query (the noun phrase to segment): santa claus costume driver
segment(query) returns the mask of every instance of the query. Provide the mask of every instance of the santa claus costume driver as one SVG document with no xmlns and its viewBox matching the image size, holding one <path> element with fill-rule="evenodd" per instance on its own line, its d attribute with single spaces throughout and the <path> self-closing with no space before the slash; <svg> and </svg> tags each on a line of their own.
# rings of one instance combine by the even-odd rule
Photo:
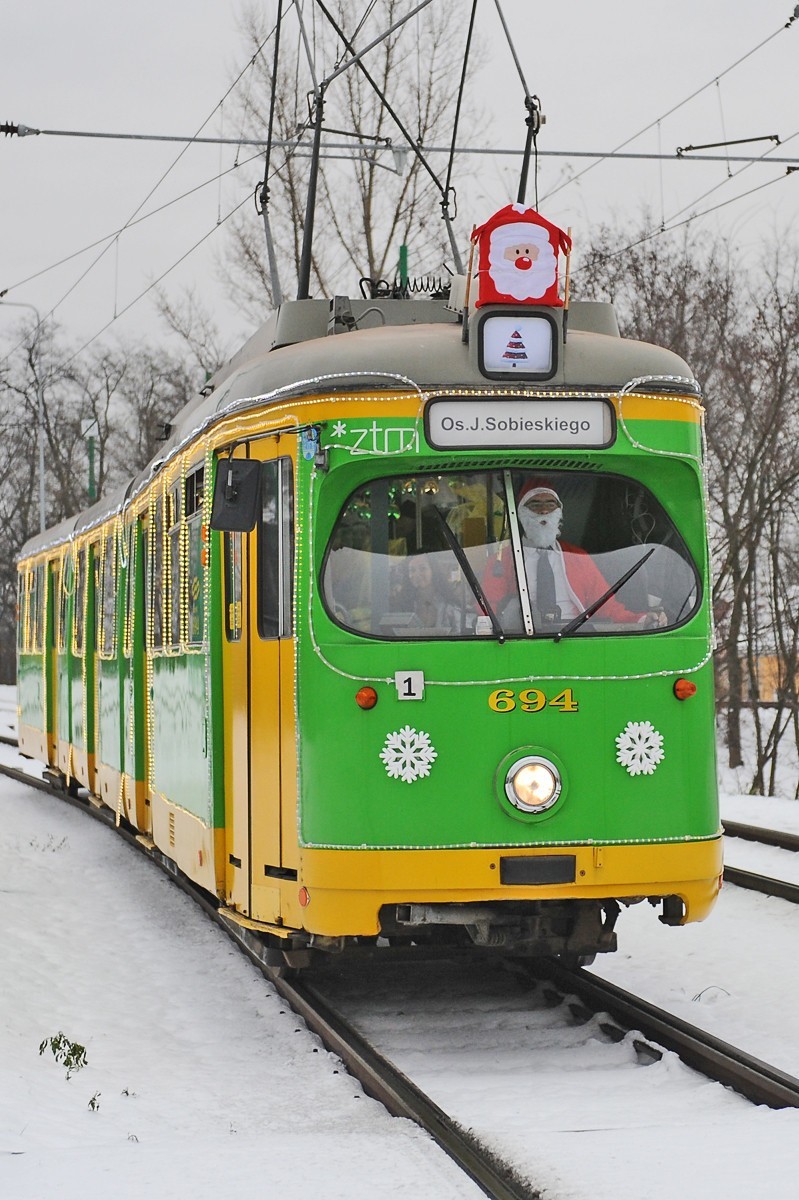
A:
<svg viewBox="0 0 799 1200">
<path fill-rule="evenodd" d="M 522 537 L 522 555 L 534 626 L 537 632 L 552 632 L 577 617 L 609 591 L 610 586 L 588 552 L 559 538 L 563 517 L 563 507 L 559 496 L 551 487 L 528 483 L 521 491 L 517 505 L 517 515 Z M 521 629 L 521 608 L 510 547 L 506 547 L 500 559 L 488 571 L 483 585 L 487 598 L 496 612 L 505 633 Z M 603 603 L 597 613 L 599 619 L 621 625 L 649 627 L 665 625 L 665 613 L 655 611 L 635 612 L 628 609 L 612 594 Z"/>
</svg>

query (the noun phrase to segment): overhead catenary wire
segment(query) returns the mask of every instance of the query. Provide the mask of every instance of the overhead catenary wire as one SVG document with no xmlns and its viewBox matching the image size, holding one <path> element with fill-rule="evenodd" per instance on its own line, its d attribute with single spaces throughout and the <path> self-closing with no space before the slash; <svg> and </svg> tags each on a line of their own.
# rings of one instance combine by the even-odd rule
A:
<svg viewBox="0 0 799 1200">
<path fill-rule="evenodd" d="M 584 151 L 540 151 L 542 156 L 582 157 L 588 157 L 598 159 L 593 165 L 598 165 L 598 162 L 611 157 L 635 159 L 648 159 L 657 158 L 661 161 L 673 160 L 673 155 L 660 155 L 656 156 L 644 154 L 626 154 L 621 153 L 621 149 L 652 127 L 652 123 L 620 144 L 619 148 L 615 151 L 603 153 L 598 156 L 596 152 Z M 734 68 L 738 66 L 761 49 L 777 36 L 782 30 L 790 27 L 799 15 L 799 6 L 798 4 L 791 18 L 782 26 L 745 54 L 738 58 L 723 71 L 707 83 L 693 92 L 687 97 L 676 105 L 672 106 L 664 116 L 670 115 L 703 91 L 731 72 Z M 743 162 L 749 165 L 762 162 L 785 163 L 791 167 L 797 165 L 799 160 L 792 158 L 779 157 L 775 156 L 766 158 L 765 156 L 755 159 L 742 156 L 698 155 L 692 161 L 705 162 L 713 161 L 736 162 Z M 458 147 L 455 153 L 494 154 L 519 154 L 520 151 L 512 149 L 505 150 L 493 147 L 489 148 L 469 147 Z M 769 186 L 778 180 L 773 180 L 768 183 L 752 189 L 748 192 L 743 193 L 741 197 L 734 197 L 727 201 L 708 209 L 702 214 L 696 214 L 688 219 L 697 219 L 701 216 L 724 207 L 728 204 L 734 203 L 736 199 L 741 199 L 759 190 L 763 187 Z M 225 94 L 227 96 L 236 84 L 250 67 L 262 50 L 271 33 L 261 43 L 258 49 L 248 62 L 246 66 Z M 41 131 L 44 132 L 50 132 L 62 136 L 94 136 L 98 137 L 113 136 L 123 136 L 139 138 L 143 135 L 117 135 L 95 134 L 80 134 L 76 131 Z M 137 224 L 139 219 L 134 215 L 118 230 L 113 234 L 108 236 L 107 242 L 111 242 L 133 224 Z M 205 141 L 211 142 L 221 140 L 210 138 L 206 139 L 196 136 L 189 138 L 165 138 L 162 140 L 170 140 L 181 141 L 185 140 L 187 144 L 198 143 Z M 445 147 L 425 147 L 425 154 L 442 153 L 449 153 L 451 148 Z M 154 192 L 169 172 L 168 170 L 151 191 L 136 211 L 138 213 L 143 206 Z M 63 262 L 95 246 L 103 243 L 104 239 L 99 239 L 83 250 L 61 261 Z M 374 6 L 374 0 L 372 0 L 368 6 L 365 14 L 360 23 L 359 28 L 363 25 L 364 20 Z M 302 155 L 307 147 L 301 145 L 295 147 L 294 152 L 297 156 Z M 224 139 L 237 144 L 247 144 L 249 139 Z M 50 316 L 63 301 L 64 297 L 50 311 L 47 315 Z M 523 72 L 519 71 L 523 86 L 527 87 L 523 76 Z M 189 195 L 194 191 L 199 189 L 192 189 L 184 195 Z M 29 278 L 34 278 L 45 272 L 43 271 Z M 576 180 L 580 176 L 574 176 L 569 182 Z M 561 188 L 556 188 L 553 192 L 547 193 L 550 195 Z M 263 141 L 259 141 L 257 144 L 264 145 Z M 110 247 L 106 244 L 105 251 Z M 417 7 L 413 12 L 419 12 Z M 161 209 L 157 209 L 153 212 L 161 211 Z M 170 204 L 177 201 L 169 201 Z M 45 268 L 46 271 L 53 268 Z M 81 278 L 85 278 L 86 272 Z M 14 284 L 16 288 L 20 284 Z M 658 121 L 664 118 L 657 118 Z M 565 183 L 560 186 L 567 186 Z M 204 127 L 200 125 L 200 130 Z M 205 239 L 201 239 L 200 244 Z M 705 196 L 710 193 L 704 193 Z M 123 312 L 128 310 L 124 308 Z M 182 257 L 180 261 L 184 261 Z M 69 291 L 66 295 L 70 295 Z"/>
<path fill-rule="evenodd" d="M 220 174 L 216 173 L 203 181 L 126 224 L 98 238 L 26 277 L 11 284 L 0 292 L 0 296 L 25 285 L 62 266 L 95 248 L 108 242 L 113 242 L 121 233 L 132 229 L 158 215 L 214 183 L 219 182 Z M 241 169 L 262 156 L 259 151 L 242 161 L 238 161 L 221 172 L 222 177 Z"/>
<path fill-rule="evenodd" d="M 77 349 L 59 364 L 58 369 L 62 369 L 82 353 L 99 337 L 110 328 L 113 324 L 160 284 L 165 278 L 192 254 L 247 203 L 251 197 L 249 192 L 245 197 L 229 210 L 220 222 L 216 222 L 190 247 L 164 271 L 157 278 L 153 280 L 139 293 Z M 276 168 L 272 175 L 277 174 L 281 168 Z M 282 165 L 285 165 L 290 153 Z"/>
<path fill-rule="evenodd" d="M 714 75 L 711 79 L 635 133 L 620 143 L 608 154 L 600 156 L 597 161 L 569 179 L 564 181 L 545 194 L 544 200 L 548 200 L 566 187 L 576 182 L 606 158 L 616 155 L 628 145 L 650 130 L 711 87 L 763 48 L 783 32 L 789 29 L 799 17 L 799 4 L 797 4 L 788 20 L 772 33 L 722 71 Z"/>
<path fill-rule="evenodd" d="M 122 233 L 160 214 L 219 180 L 220 172 L 216 173 L 148 212 L 127 222 L 46 266 L 8 285 L 0 293 L 4 295 L 35 280 L 99 246 L 112 241 Z M 627 160 L 691 163 L 727 162 L 744 164 L 743 168 L 759 165 L 774 165 L 799 166 L 799 156 L 772 155 L 770 148 L 759 156 L 694 154 L 689 157 L 679 151 L 671 153 L 607 153 L 603 157 Z M 520 155 L 524 152 L 517 147 L 482 147 L 456 146 L 455 154 L 499 157 Z M 207 138 L 194 141 L 263 147 L 267 144 L 265 139 L 245 138 Z M 289 140 L 274 139 L 272 148 L 295 149 L 295 158 L 312 149 L 309 143 L 303 143 L 295 137 Z M 541 157 L 595 157 L 603 152 L 568 150 L 539 150 Z M 191 141 L 190 137 L 153 135 L 91 135 L 73 130 L 69 136 L 137 137 L 150 140 Z M 223 169 L 221 176 L 232 174 L 261 157 L 260 148 L 256 153 Z M 452 147 L 432 145 L 425 147 L 427 154 L 449 154 Z M 324 142 L 323 150 L 346 150 L 350 143 L 338 142 Z M 727 183 L 726 178 L 698 197 L 694 204 Z M 780 146 L 786 146 L 797 134 L 781 139 Z"/>
<path fill-rule="evenodd" d="M 243 76 L 254 64 L 258 56 L 274 32 L 273 28 L 265 37 L 218 102 L 198 128 L 197 133 L 181 150 L 173 161 L 147 193 L 118 232 L 124 232 L 138 215 L 146 204 L 173 170 L 186 152 L 188 148 L 212 118 L 224 101 L 238 85 Z M 50 308 L 41 320 L 48 320 L 103 258 L 112 243 L 109 242 L 62 296 Z M 19 342 L 1 361 L 5 362 L 23 343 Z"/>
<path fill-rule="evenodd" d="M 667 219 L 672 220 L 705 199 L 714 192 L 727 185 L 731 178 L 736 178 L 752 167 L 759 164 L 766 165 L 785 161 L 781 159 L 769 157 L 770 150 L 766 150 L 761 156 L 747 163 L 714 185 L 688 204 L 683 206 Z M 799 136 L 799 131 L 792 134 L 780 143 L 786 145 Z M 787 166 L 786 175 L 791 174 L 799 163 Z M 728 163 L 737 160 L 728 156 Z"/>
<path fill-rule="evenodd" d="M 689 153 L 692 147 L 680 147 L 671 152 L 635 152 L 565 149 L 539 149 L 540 157 L 609 159 L 651 161 L 710 162 L 733 162 L 758 163 L 763 156 L 750 155 L 708 154 Z M 189 135 L 135 134 L 73 130 L 28 130 L 32 134 L 99 138 L 113 140 L 137 140 L 157 142 L 183 142 L 194 145 L 230 145 L 266 148 L 268 137 L 197 137 Z M 456 155 L 469 155 L 503 157 L 522 156 L 525 150 L 515 147 L 458 145 L 455 149 Z M 450 145 L 424 145 L 425 154 L 450 154 Z M 273 148 L 290 148 L 298 140 L 296 135 L 289 139 L 273 139 Z M 739 139 L 726 143 L 713 143 L 718 146 L 765 140 L 778 135 L 763 135 L 756 138 Z M 387 138 L 388 146 L 413 148 L 418 141 L 412 138 L 405 143 L 395 143 Z M 799 158 L 773 156 L 770 162 L 795 164 Z M 345 149 L 348 143 L 325 142 L 324 146 L 334 149 Z M 366 135 L 332 130 L 342 136 L 361 137 Z M 779 145 L 785 145 L 788 139 L 779 139 Z M 311 144 L 307 143 L 300 149 L 311 149 Z"/>
<path fill-rule="evenodd" d="M 77 250 L 3 289 L 0 295 L 4 295 L 35 280 L 103 244 L 113 244 L 120 234 L 139 225 L 217 181 L 219 174 L 215 174 L 204 181 L 160 206 L 91 242 Z M 768 151 L 756 158 L 745 156 L 730 156 L 728 161 L 744 163 L 742 170 L 755 165 L 788 164 L 788 173 L 799 166 L 799 157 L 767 157 Z M 673 155 L 634 154 L 617 156 L 622 158 L 653 159 L 657 160 L 687 162 L 727 162 L 728 156 L 712 155 L 699 155 L 689 158 Z M 783 175 L 762 185 L 702 212 L 693 215 L 680 225 L 700 218 L 752 194 L 785 178 Z M 456 153 L 499 155 L 518 155 L 522 153 L 519 149 L 483 148 L 458 147 Z M 309 145 L 299 142 L 276 141 L 273 146 L 292 149 L 294 157 L 299 157 L 302 151 L 310 149 Z M 247 166 L 262 156 L 260 151 L 224 170 L 223 174 L 230 174 Z M 647 235 L 647 239 L 661 232 L 669 232 L 666 223 L 686 210 L 689 204 L 661 221 L 661 228 Z M 691 204 L 696 204 L 730 181 L 726 178 L 695 199 Z M 543 151 L 542 154 L 565 156 L 583 154 L 588 156 L 591 152 Z M 427 153 L 449 153 L 449 148 L 444 146 L 426 147 Z M 0 362 L 6 362 L 20 346 L 20 342 L 4 355 Z M 158 279 L 166 277 L 188 255 L 184 255 Z M 782 145 L 787 145 L 798 134 L 794 134 L 782 140 Z M 346 148 L 346 143 L 326 144 L 332 148 Z M 212 228 L 196 245 L 201 245 L 213 231 Z M 233 213 L 228 213 L 218 224 L 224 224 Z M 136 300 L 142 298 L 151 290 L 148 286 Z M 123 315 L 133 304 L 128 304 L 117 316 Z M 100 333 L 93 336 L 86 345 L 90 344 Z M 631 243 L 628 250 L 640 243 Z M 732 178 L 743 172 L 737 171 Z M 240 205 L 233 211 L 238 211 Z M 676 225 L 669 228 L 681 227 Z"/>
<path fill-rule="evenodd" d="M 788 166 L 784 174 L 710 207 L 698 213 L 693 212 L 683 220 L 678 222 L 674 220 L 720 188 L 726 186 L 732 178 L 736 178 L 756 163 L 771 163 L 778 161 L 769 157 L 770 147 L 758 159 L 748 162 L 736 172 L 727 175 L 724 179 L 666 218 L 662 215 L 660 227 L 645 234 L 631 243 L 611 253 L 607 258 L 617 258 L 647 241 L 652 240 L 662 234 L 669 233 L 761 191 L 783 180 L 799 170 L 798 166 Z M 799 136 L 799 129 L 787 137 L 777 144 L 786 145 Z"/>
<path fill-rule="evenodd" d="M 719 203 L 699 213 L 694 213 L 680 221 L 654 229 L 622 247 L 600 256 L 604 260 L 608 261 L 620 257 L 641 245 L 658 237 L 672 232 L 740 200 L 745 199 L 774 185 L 785 180 L 788 176 L 783 174 L 775 178 L 758 185 L 746 191 Z M 582 270 L 586 269 L 587 264 L 580 268 L 572 269 L 572 275 L 577 274 Z"/>
</svg>

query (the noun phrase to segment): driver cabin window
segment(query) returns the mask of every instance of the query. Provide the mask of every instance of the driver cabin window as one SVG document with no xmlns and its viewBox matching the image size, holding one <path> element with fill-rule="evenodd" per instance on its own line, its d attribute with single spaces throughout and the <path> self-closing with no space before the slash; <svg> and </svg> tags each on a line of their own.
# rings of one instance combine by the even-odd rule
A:
<svg viewBox="0 0 799 1200">
<path fill-rule="evenodd" d="M 572 471 L 494 470 L 379 478 L 361 486 L 346 500 L 331 534 L 322 571 L 321 592 L 328 613 L 339 626 L 358 634 L 391 639 L 553 636 L 559 632 L 576 636 L 651 632 L 683 624 L 698 610 L 701 579 L 683 539 L 657 498 L 639 481 L 607 474 Z"/>
</svg>

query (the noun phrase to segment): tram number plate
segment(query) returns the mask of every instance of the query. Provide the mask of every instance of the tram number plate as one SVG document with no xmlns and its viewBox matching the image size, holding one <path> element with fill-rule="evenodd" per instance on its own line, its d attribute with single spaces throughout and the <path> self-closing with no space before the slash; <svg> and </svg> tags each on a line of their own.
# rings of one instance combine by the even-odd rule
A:
<svg viewBox="0 0 799 1200">
<path fill-rule="evenodd" d="M 492 692 L 488 699 L 489 708 L 496 713 L 506 713 L 519 709 L 524 712 L 539 712 L 548 707 L 553 707 L 564 713 L 575 713 L 580 709 L 572 688 L 566 688 L 549 698 L 542 690 L 535 688 L 527 688 L 518 692 L 508 689 L 498 689 Z"/>
<path fill-rule="evenodd" d="M 422 700 L 424 697 L 425 679 L 423 671 L 405 671 L 395 673 L 395 684 L 399 700 Z"/>
</svg>

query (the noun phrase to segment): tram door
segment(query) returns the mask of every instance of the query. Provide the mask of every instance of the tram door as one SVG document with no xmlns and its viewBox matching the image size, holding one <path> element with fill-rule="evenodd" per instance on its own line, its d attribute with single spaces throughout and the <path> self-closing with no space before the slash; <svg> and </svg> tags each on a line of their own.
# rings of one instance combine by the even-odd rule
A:
<svg viewBox="0 0 799 1200">
<path fill-rule="evenodd" d="M 47 565 L 47 596 L 45 618 L 45 630 L 44 649 L 46 657 L 46 720 L 47 760 L 49 764 L 57 764 L 58 730 L 58 662 L 59 640 L 59 603 L 61 592 L 61 574 L 62 564 L 56 561 L 50 561 Z"/>
<path fill-rule="evenodd" d="M 293 747 L 293 685 L 294 663 L 292 598 L 294 461 L 285 448 L 295 440 L 270 438 L 237 448 L 236 455 L 260 462 L 260 495 L 256 525 L 252 532 L 223 534 L 225 634 L 224 651 L 226 825 L 228 830 L 226 875 L 228 903 L 258 921 L 280 922 L 280 880 L 292 876 L 292 865 L 284 860 L 291 855 L 288 831 L 295 812 L 293 799 L 286 803 L 287 787 L 293 798 L 293 759 L 290 767 L 283 749 Z"/>
</svg>

